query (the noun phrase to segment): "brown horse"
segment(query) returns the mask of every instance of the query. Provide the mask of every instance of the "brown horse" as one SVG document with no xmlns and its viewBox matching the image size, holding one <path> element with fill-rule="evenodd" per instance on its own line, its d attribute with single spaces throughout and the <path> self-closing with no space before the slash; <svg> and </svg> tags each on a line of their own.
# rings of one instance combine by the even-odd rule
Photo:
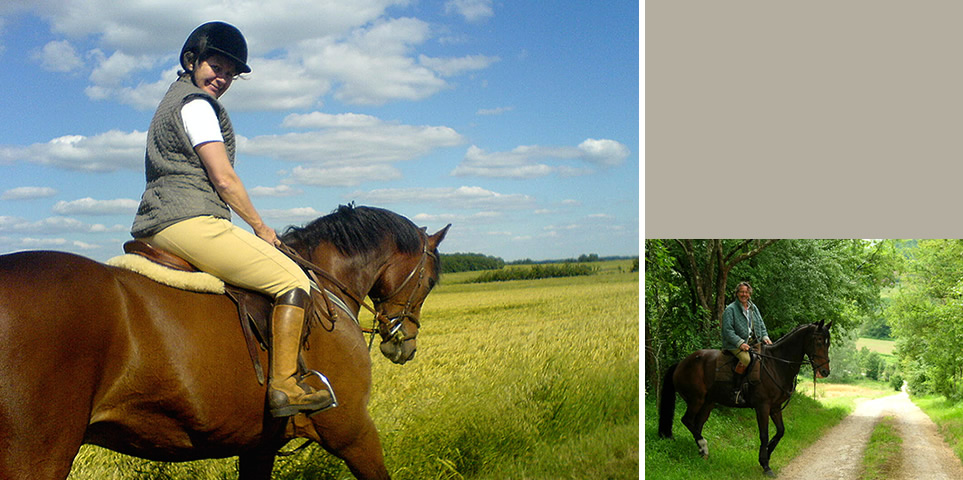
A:
<svg viewBox="0 0 963 480">
<path fill-rule="evenodd" d="M 795 388 L 795 379 L 803 362 L 803 356 L 807 355 L 815 375 L 822 378 L 830 375 L 828 351 L 830 344 L 830 329 L 832 322 L 827 325 L 820 323 L 801 325 L 771 345 L 763 345 L 761 353 L 757 357 L 757 361 L 762 360 L 760 382 L 750 389 L 748 404 L 739 407 L 755 409 L 760 439 L 759 462 L 767 476 L 775 476 L 768 464 L 770 457 L 785 432 L 782 413 Z M 699 350 L 677 364 L 670 367 L 664 376 L 659 409 L 659 436 L 671 439 L 675 406 L 675 395 L 677 391 L 687 404 L 687 409 L 681 420 L 692 434 L 702 456 L 708 459 L 708 443 L 702 436 L 703 427 L 716 403 L 734 407 L 732 397 L 733 383 L 715 381 L 717 360 L 724 353 L 719 350 Z M 769 440 L 769 418 L 776 425 L 776 435 Z"/>
<path fill-rule="evenodd" d="M 344 315 L 312 327 L 302 354 L 307 366 L 327 375 L 340 406 L 297 421 L 273 418 L 265 412 L 266 387 L 257 382 L 234 305 L 226 295 L 193 293 L 164 286 L 137 274 L 65 252 L 23 252 L 0 257 L 0 479 L 65 479 L 82 443 L 95 444 L 126 454 L 163 462 L 238 456 L 240 479 L 270 479 L 277 450 L 295 436 L 307 437 L 343 460 L 358 479 L 388 479 L 379 437 L 367 409 L 371 384 L 371 360 L 361 327 Z M 282 239 L 349 289 L 351 294 L 339 291 L 329 279 L 321 283 L 340 295 L 357 319 L 358 300 L 370 295 L 377 311 L 394 320 L 394 333 L 380 328 L 382 353 L 396 363 L 403 364 L 414 356 L 421 306 L 439 276 L 437 247 L 449 227 L 430 236 L 403 217 L 383 209 L 342 207 L 336 213 L 320 218 L 303 228 L 290 228 Z M 267 365 L 267 354 L 260 351 L 261 363 Z"/>
</svg>

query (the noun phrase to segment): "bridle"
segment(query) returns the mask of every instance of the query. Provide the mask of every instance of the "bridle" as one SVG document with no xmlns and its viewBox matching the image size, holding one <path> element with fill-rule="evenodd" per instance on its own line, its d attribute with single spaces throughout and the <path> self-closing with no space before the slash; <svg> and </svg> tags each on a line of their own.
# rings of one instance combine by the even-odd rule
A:
<svg viewBox="0 0 963 480">
<path fill-rule="evenodd" d="M 438 261 L 436 254 L 428 250 L 428 243 L 426 238 L 423 243 L 422 254 L 418 263 L 406 277 L 404 281 L 389 294 L 381 298 L 370 297 L 373 303 L 380 305 L 380 312 L 374 314 L 379 323 L 379 332 L 384 340 L 397 337 L 399 341 L 411 340 L 398 335 L 405 319 L 410 321 L 420 329 L 421 325 L 419 316 L 411 312 L 411 307 L 418 289 L 413 288 L 404 304 L 397 302 L 390 302 L 390 300 L 402 292 L 417 273 L 416 285 L 420 284 L 425 275 L 427 260 L 429 256 Z M 385 315 L 383 308 L 388 305 L 403 306 L 401 313 L 397 315 L 389 317 Z"/>
<path fill-rule="evenodd" d="M 414 288 L 404 304 L 397 302 L 390 302 L 394 297 L 401 293 L 417 273 L 417 283 L 421 283 L 426 271 L 427 260 L 429 256 L 438 261 L 437 255 L 429 250 L 426 234 L 422 231 L 422 253 L 418 263 L 395 290 L 386 296 L 378 298 L 370 297 L 373 303 L 380 306 L 377 310 L 365 302 L 363 296 L 360 298 L 339 280 L 326 271 L 302 257 L 297 251 L 282 242 L 277 248 L 303 268 L 315 284 L 322 288 L 317 275 L 321 276 L 359 305 L 372 313 L 377 324 L 376 328 L 370 329 L 362 327 L 362 332 L 372 334 L 372 341 L 375 332 L 380 334 L 383 341 L 394 339 L 400 342 L 410 340 L 415 337 L 404 338 L 400 331 L 404 321 L 409 319 L 417 328 L 421 326 L 419 316 L 411 312 L 411 306 L 418 288 Z M 339 316 L 335 307 L 330 304 L 327 294 L 319 295 L 324 299 L 327 315 L 332 321 L 336 321 Z M 385 314 L 384 307 L 388 305 L 405 305 L 400 314 L 389 317 Z"/>
<path fill-rule="evenodd" d="M 788 397 L 785 403 L 780 406 L 779 410 L 782 411 L 787 407 L 796 389 L 797 381 L 796 377 L 793 378 L 792 387 L 787 390 L 777 381 L 768 364 L 764 362 L 761 369 L 766 372 L 772 382 Z M 812 355 L 805 353 L 813 370 L 814 393 L 815 389 L 816 373 L 818 369 L 830 363 L 829 357 L 822 357 L 826 360 L 817 365 Z M 767 359 L 789 364 L 802 365 L 805 361 L 798 361 L 788 360 L 771 355 L 765 354 L 761 352 L 754 352 L 754 355 Z M 813 335 L 813 344 L 815 345 L 817 341 L 828 336 L 817 330 Z"/>
</svg>

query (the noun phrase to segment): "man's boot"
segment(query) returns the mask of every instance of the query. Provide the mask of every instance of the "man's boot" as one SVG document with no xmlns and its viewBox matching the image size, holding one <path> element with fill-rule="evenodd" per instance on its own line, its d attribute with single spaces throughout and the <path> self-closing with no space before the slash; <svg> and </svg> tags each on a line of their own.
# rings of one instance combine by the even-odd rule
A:
<svg viewBox="0 0 963 480">
<path fill-rule="evenodd" d="M 309 298 L 307 293 L 298 288 L 286 293 L 277 299 L 272 311 L 272 341 L 268 395 L 268 406 L 272 417 L 288 417 L 300 412 L 313 412 L 327 407 L 333 403 L 333 399 L 327 390 L 315 391 L 309 387 L 302 387 L 298 382 L 298 358 L 307 302 Z"/>
<path fill-rule="evenodd" d="M 737 376 L 734 379 L 733 403 L 738 406 L 747 405 L 747 394 L 748 394 L 745 381 L 747 369 L 747 366 L 739 362 L 738 361 L 734 370 Z"/>
</svg>

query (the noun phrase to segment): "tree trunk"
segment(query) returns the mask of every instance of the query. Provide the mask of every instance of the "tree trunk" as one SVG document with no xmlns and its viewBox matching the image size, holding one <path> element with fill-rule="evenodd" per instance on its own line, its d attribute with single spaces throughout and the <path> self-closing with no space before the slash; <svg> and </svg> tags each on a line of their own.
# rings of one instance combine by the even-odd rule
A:
<svg viewBox="0 0 963 480">
<path fill-rule="evenodd" d="M 730 271 L 738 264 L 759 254 L 778 240 L 744 240 L 726 252 L 721 239 L 706 241 L 704 262 L 701 268 L 693 240 L 677 240 L 684 252 L 689 272 L 682 272 L 697 304 L 708 312 L 708 317 L 702 319 L 698 328 L 706 335 L 711 329 L 721 326 L 722 314 L 726 306 L 726 287 Z"/>
</svg>

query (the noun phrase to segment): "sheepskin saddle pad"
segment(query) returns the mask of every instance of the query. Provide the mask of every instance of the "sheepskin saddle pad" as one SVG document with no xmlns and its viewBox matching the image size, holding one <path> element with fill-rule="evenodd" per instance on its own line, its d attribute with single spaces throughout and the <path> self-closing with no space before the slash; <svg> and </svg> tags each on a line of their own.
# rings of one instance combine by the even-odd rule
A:
<svg viewBox="0 0 963 480">
<path fill-rule="evenodd" d="M 109 259 L 106 263 L 111 266 L 130 270 L 145 276 L 165 285 L 184 290 L 206 293 L 225 294 L 225 285 L 223 281 L 212 275 L 204 272 L 198 271 L 182 260 L 152 247 L 145 243 L 134 240 L 124 245 L 125 254 Z"/>
</svg>

